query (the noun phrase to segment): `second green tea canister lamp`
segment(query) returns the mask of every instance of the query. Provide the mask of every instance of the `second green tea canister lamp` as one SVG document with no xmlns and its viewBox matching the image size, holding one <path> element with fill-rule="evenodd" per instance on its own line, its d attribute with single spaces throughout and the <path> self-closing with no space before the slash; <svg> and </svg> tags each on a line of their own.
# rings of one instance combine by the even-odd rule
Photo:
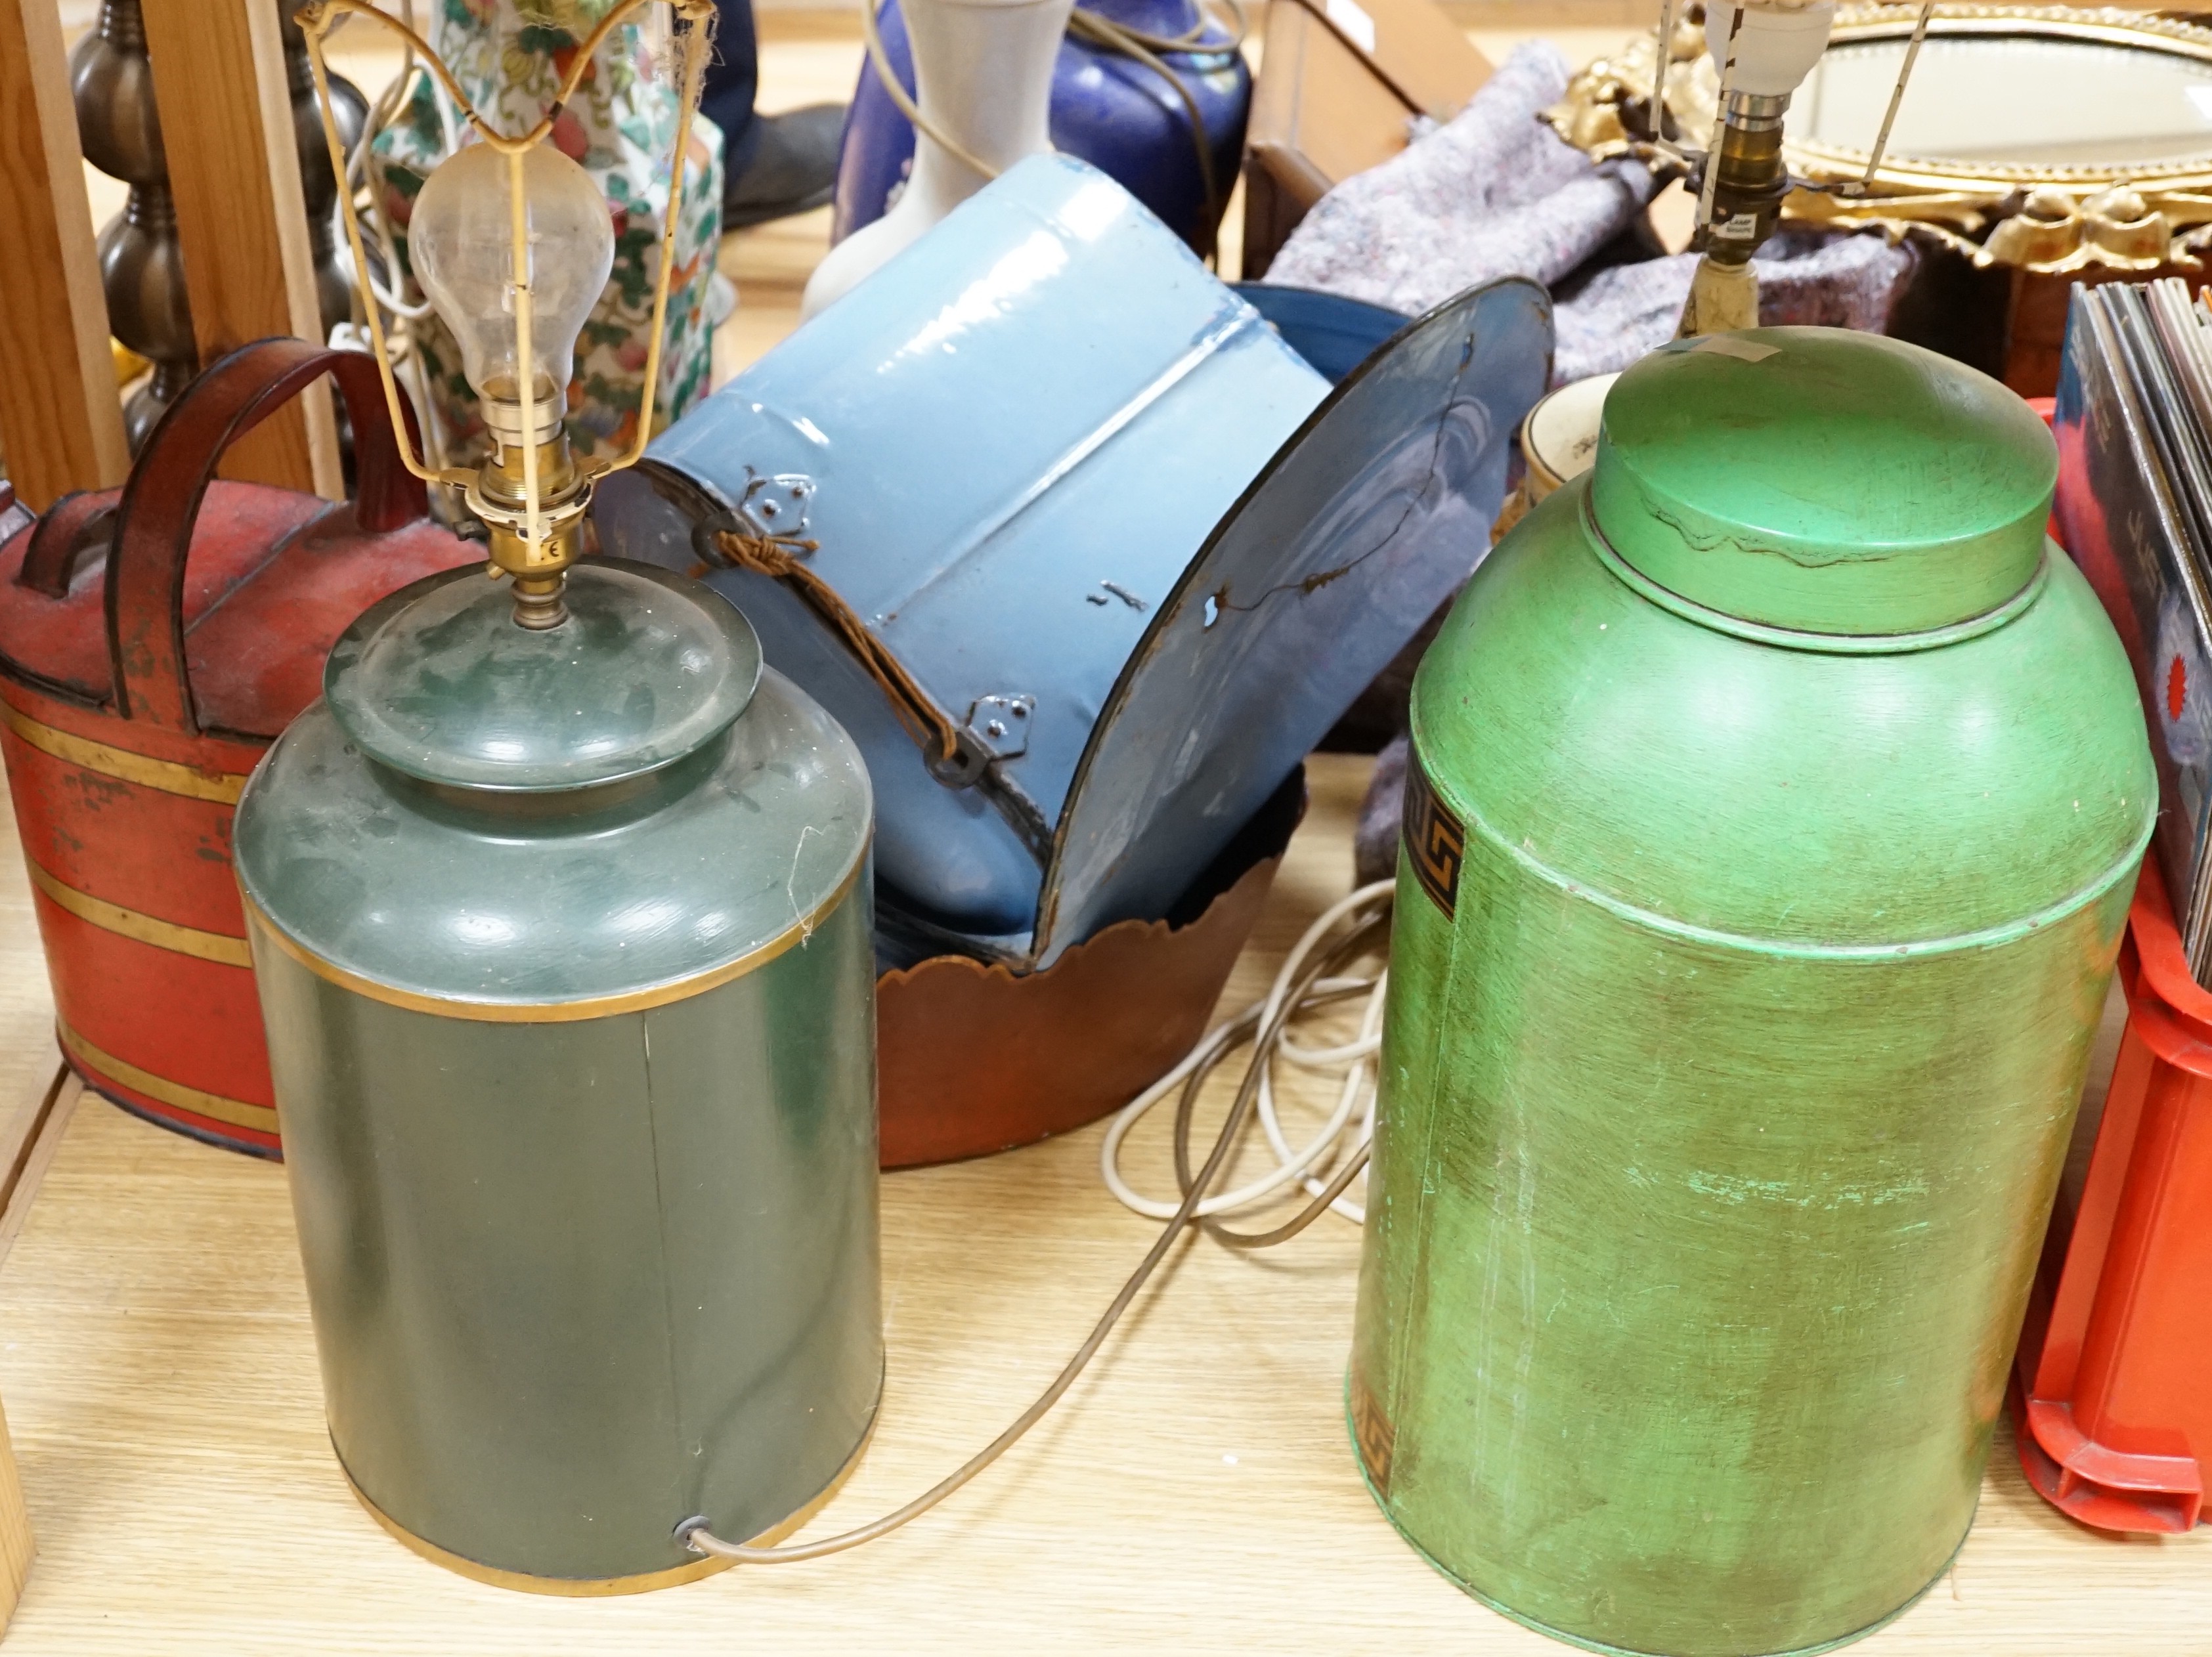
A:
<svg viewBox="0 0 2212 1657">
<path fill-rule="evenodd" d="M 1966 1536 L 2157 791 L 2130 664 L 2087 582 L 2045 536 L 2057 457 L 2037 416 L 1997 383 L 1907 344 L 1833 331 L 1779 327 L 1677 342 L 1627 371 L 1607 397 L 1595 469 L 1539 504 L 1474 575 L 1419 673 L 1348 1412 L 1361 1467 L 1389 1519 L 1444 1574 L 1506 1614 L 1590 1649 L 1700 1657 L 1820 1651 L 1879 1626 L 1936 1580 Z"/>
<path fill-rule="evenodd" d="M 781 1534 L 832 1492 L 866 1444 L 881 1387 L 868 780 L 857 749 L 825 713 L 763 664 L 752 628 L 728 602 L 679 575 L 607 560 L 575 563 L 596 464 L 573 458 L 561 422 L 578 329 L 606 278 L 613 241 L 608 206 L 539 129 L 512 137 L 479 129 L 425 184 L 411 225 L 416 271 L 463 343 L 495 448 L 481 470 L 447 475 L 489 529 L 490 564 L 411 586 L 362 616 L 331 652 L 319 701 L 278 740 L 240 799 L 235 841 L 334 1448 L 352 1488 L 387 1530 L 453 1569 L 507 1586 L 568 1594 L 637 1591 L 715 1569 L 678 1536 L 690 1524 L 738 1538 Z M 678 0 L 690 108 L 713 8 Z M 301 15 L 319 75 L 322 36 L 356 0 L 330 0 Z M 573 82 L 630 0 L 578 52 Z"/>
</svg>

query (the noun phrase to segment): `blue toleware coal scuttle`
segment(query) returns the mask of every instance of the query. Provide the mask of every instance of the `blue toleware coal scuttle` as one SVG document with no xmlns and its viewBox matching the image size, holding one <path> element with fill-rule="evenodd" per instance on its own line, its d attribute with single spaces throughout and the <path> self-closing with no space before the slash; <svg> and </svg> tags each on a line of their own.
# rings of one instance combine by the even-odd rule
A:
<svg viewBox="0 0 2212 1657">
<path fill-rule="evenodd" d="M 1155 37 L 1185 37 L 1194 32 L 1214 50 L 1154 54 L 1174 74 L 1175 86 L 1149 65 L 1071 32 L 1061 43 L 1053 75 L 1048 127 L 1054 149 L 1088 161 L 1120 182 L 1195 249 L 1209 248 L 1240 167 L 1252 84 L 1251 73 L 1230 35 L 1208 22 L 1194 0 L 1087 0 L 1081 9 L 1124 27 Z M 836 242 L 882 215 L 907 177 L 915 151 L 914 130 L 885 91 L 872 64 L 864 60 L 842 135 L 832 234 Z M 908 94 L 915 94 L 916 82 L 907 27 L 898 0 L 884 0 L 878 19 L 886 57 Z M 1194 109 L 1199 118 L 1213 183 L 1213 222 L 1207 221 L 1208 197 Z"/>
<path fill-rule="evenodd" d="M 1469 292 L 1409 327 L 1334 391 L 1120 186 L 1071 157 L 1041 156 L 1013 168 L 659 440 L 642 466 L 604 485 L 597 515 L 609 551 L 677 567 L 701 563 L 759 628 L 769 660 L 819 698 L 861 745 L 877 788 L 881 938 L 893 963 L 951 949 L 1034 968 L 1115 920 L 1160 917 L 1486 550 L 1512 430 L 1545 385 L 1551 342 L 1547 300 L 1536 285 L 1512 280 Z M 731 528 L 757 546 L 776 540 L 863 633 L 860 650 L 793 582 L 721 562 Z M 917 744 L 863 652 L 893 657 L 916 695 L 958 728 L 957 761 Z"/>
</svg>

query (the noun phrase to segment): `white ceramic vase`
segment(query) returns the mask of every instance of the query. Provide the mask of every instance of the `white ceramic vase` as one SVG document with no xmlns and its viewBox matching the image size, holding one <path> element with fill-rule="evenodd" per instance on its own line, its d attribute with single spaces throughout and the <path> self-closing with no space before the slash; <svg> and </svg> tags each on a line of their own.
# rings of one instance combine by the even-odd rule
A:
<svg viewBox="0 0 2212 1657">
<path fill-rule="evenodd" d="M 1048 118 L 1053 71 L 1073 0 L 901 0 L 915 68 L 919 106 L 928 123 L 996 173 L 1029 155 L 1050 150 Z M 812 317 L 927 231 L 989 179 L 924 133 L 917 133 L 914 167 L 906 185 L 890 210 L 831 249 L 813 273 L 803 296 L 802 319 Z"/>
</svg>

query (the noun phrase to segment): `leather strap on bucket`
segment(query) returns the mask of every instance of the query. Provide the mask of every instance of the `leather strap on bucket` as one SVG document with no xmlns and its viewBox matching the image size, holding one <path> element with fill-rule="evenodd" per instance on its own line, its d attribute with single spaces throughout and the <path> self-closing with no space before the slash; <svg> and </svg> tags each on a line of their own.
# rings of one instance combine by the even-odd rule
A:
<svg viewBox="0 0 2212 1657">
<path fill-rule="evenodd" d="M 696 526 L 694 546 L 728 565 L 779 582 L 791 591 L 845 646 L 881 690 L 893 713 L 915 743 L 932 776 L 951 788 L 976 788 L 1015 833 L 1041 870 L 1049 865 L 1054 828 L 1034 801 L 994 762 L 994 756 L 971 732 L 958 727 L 849 604 L 804 561 L 818 549 L 818 542 L 793 535 L 763 532 L 738 513 L 717 517 Z"/>
<path fill-rule="evenodd" d="M 714 534 L 714 545 L 732 566 L 782 582 L 839 638 L 881 689 L 894 713 L 930 762 L 933 772 L 961 766 L 960 730 L 843 599 L 804 561 L 804 555 L 818 550 L 817 541 L 724 528 Z"/>
</svg>

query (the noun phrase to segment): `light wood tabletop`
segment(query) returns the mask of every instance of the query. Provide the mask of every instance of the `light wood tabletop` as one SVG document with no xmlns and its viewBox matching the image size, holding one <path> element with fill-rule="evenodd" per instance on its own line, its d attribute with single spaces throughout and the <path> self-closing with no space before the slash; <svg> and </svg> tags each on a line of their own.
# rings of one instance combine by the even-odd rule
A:
<svg viewBox="0 0 2212 1657">
<path fill-rule="evenodd" d="M 1341 1420 L 1340 1385 L 1354 1287 L 1356 1229 L 1334 1217 L 1257 1259 L 1189 1243 L 1058 1412 L 979 1482 L 900 1534 L 811 1565 L 743 1569 L 635 1599 L 551 1600 L 476 1585 L 423 1562 L 383 1533 L 347 1494 L 330 1449 L 282 1168 L 186 1141 L 89 1096 L 64 1104 L 58 1147 L 0 1272 L 0 1379 L 41 1551 L 5 1646 L 27 1654 L 501 1654 L 1089 1651 L 1540 1654 L 1565 1650 L 1491 1613 L 1431 1571 L 1383 1522 L 1356 1475 Z M 1047 1381 L 1155 1234 L 1102 1189 L 1098 1128 L 983 1162 L 890 1175 L 884 1188 L 890 1383 L 878 1435 L 855 1478 L 808 1532 L 823 1535 L 896 1506 L 990 1437 Z M 2073 1526 L 2028 1491 L 2001 1434 L 1976 1527 L 1955 1568 L 1900 1622 L 1859 1647 L 1871 1657 L 1923 1654 L 2212 1654 L 2212 1532 L 2169 1541 L 2111 1539 Z M 1325 757 L 1313 766 L 1313 805 L 1224 1005 L 1243 1005 L 1307 920 L 1350 885 L 1348 830 L 1365 762 Z M 0 1005 L 17 1066 L 43 1065 L 16 856 L 0 847 Z M 1164 1187 L 1161 1135 L 1140 1130 L 1132 1168 L 1151 1190 Z"/>
</svg>

